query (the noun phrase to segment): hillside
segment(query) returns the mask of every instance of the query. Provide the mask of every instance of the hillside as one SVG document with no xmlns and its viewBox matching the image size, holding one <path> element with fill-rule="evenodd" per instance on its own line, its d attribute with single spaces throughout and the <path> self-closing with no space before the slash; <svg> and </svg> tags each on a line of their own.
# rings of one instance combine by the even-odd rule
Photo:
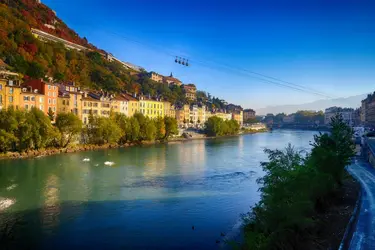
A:
<svg viewBox="0 0 375 250">
<path fill-rule="evenodd" d="M 318 111 L 322 110 L 323 111 L 327 108 L 335 106 L 342 107 L 355 108 L 359 108 L 361 104 L 361 100 L 365 99 L 367 95 L 363 94 L 364 95 L 350 96 L 352 97 L 332 99 L 320 100 L 314 102 L 296 105 L 289 105 L 271 106 L 264 108 L 257 109 L 257 114 L 264 115 L 271 113 L 276 114 L 280 113 L 284 113 L 289 114 L 297 112 L 299 110 L 313 110 Z"/>
<path fill-rule="evenodd" d="M 10 69 L 23 75 L 25 79 L 32 78 L 48 78 L 58 82 L 75 82 L 78 86 L 104 90 L 112 92 L 119 92 L 123 91 L 161 97 L 177 105 L 188 103 L 181 88 L 176 86 L 170 86 L 152 81 L 145 71 L 138 73 L 126 68 L 119 62 L 106 60 L 103 56 L 106 52 L 97 48 L 79 35 L 56 16 L 54 11 L 47 6 L 39 3 L 35 0 L 0 0 L 0 58 L 9 65 Z M 31 28 L 35 28 L 73 43 L 86 47 L 87 51 L 67 50 L 62 43 L 42 42 L 35 38 L 31 32 Z M 208 105 L 212 109 L 222 109 L 227 107 L 226 102 L 221 99 L 209 96 L 204 91 L 197 91 L 197 102 Z"/>
</svg>

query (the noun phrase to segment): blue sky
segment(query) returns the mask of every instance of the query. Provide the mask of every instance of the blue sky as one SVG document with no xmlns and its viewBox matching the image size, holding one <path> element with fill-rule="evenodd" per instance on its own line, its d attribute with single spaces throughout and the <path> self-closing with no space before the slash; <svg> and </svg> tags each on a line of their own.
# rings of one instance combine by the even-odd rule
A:
<svg viewBox="0 0 375 250">
<path fill-rule="evenodd" d="M 247 108 L 257 108 L 273 105 L 306 103 L 323 97 L 282 87 L 261 81 L 247 71 L 252 71 L 277 78 L 323 92 L 332 97 L 344 97 L 375 91 L 375 1 L 301 0 L 297 1 L 281 0 L 234 0 L 230 1 L 212 0 L 111 0 L 104 1 L 94 0 L 43 0 L 41 1 L 56 11 L 58 16 L 81 35 L 87 37 L 91 43 L 112 53 L 118 58 L 141 66 L 150 71 L 155 71 L 166 75 L 172 73 L 186 83 L 194 83 L 202 90 Z M 174 63 L 173 55 L 180 55 L 190 58 L 191 67 L 182 67 Z"/>
</svg>

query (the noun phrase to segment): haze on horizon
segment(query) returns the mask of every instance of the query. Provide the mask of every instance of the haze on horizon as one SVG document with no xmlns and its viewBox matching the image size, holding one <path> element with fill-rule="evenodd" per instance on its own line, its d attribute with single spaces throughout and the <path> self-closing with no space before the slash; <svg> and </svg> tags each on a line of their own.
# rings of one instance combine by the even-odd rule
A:
<svg viewBox="0 0 375 250">
<path fill-rule="evenodd" d="M 373 92 L 375 76 L 375 4 L 371 1 L 324 1 L 320 0 L 292 1 L 249 1 L 233 0 L 228 5 L 227 1 L 200 0 L 180 1 L 162 0 L 158 1 L 146 0 L 141 1 L 133 0 L 126 1 L 114 0 L 103 1 L 93 0 L 88 5 L 86 1 L 66 0 L 43 0 L 42 2 L 56 11 L 58 16 L 70 26 L 96 46 L 114 54 L 118 58 L 141 66 L 150 71 L 155 71 L 168 76 L 171 72 L 185 83 L 195 83 L 199 89 L 244 107 L 257 109 L 262 107 L 289 104 L 301 104 L 323 99 L 320 96 L 294 90 L 261 81 L 241 69 L 252 71 L 317 90 L 333 98 L 353 96 Z M 190 58 L 191 67 L 182 67 L 174 63 L 174 55 Z"/>
</svg>

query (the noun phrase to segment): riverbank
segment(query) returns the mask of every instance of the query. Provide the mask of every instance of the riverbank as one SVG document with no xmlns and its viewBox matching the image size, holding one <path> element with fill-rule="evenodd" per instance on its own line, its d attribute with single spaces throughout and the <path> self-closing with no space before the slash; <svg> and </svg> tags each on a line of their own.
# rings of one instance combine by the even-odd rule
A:
<svg viewBox="0 0 375 250">
<path fill-rule="evenodd" d="M 122 145 L 116 144 L 105 144 L 101 145 L 87 144 L 83 144 L 73 145 L 69 147 L 65 148 L 51 148 L 34 150 L 30 150 L 23 152 L 9 152 L 0 154 L 0 159 L 17 159 L 32 158 L 41 157 L 59 154 L 74 153 L 76 152 L 89 151 L 108 149 L 119 148 L 123 148 L 135 146 L 160 144 L 167 143 L 185 142 L 193 140 L 205 140 L 210 139 L 230 137 L 243 135 L 248 134 L 252 134 L 264 132 L 268 131 L 260 131 L 256 132 L 252 131 L 252 132 L 241 133 L 236 135 L 226 136 L 208 136 L 200 137 L 184 138 L 182 137 L 170 138 L 166 141 L 144 141 L 137 143 L 126 143 Z"/>
</svg>

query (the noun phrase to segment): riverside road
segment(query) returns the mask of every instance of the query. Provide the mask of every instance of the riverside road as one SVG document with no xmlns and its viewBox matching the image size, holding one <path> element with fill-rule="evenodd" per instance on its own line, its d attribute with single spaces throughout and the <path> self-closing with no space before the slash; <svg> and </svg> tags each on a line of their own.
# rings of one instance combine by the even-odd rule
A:
<svg viewBox="0 0 375 250">
<path fill-rule="evenodd" d="M 362 189 L 362 195 L 358 217 L 358 219 L 354 229 L 354 232 L 348 249 L 362 250 L 366 250 L 375 249 L 375 183 L 375 169 L 373 168 L 367 163 L 362 160 L 357 160 L 349 166 L 348 165 L 348 170 L 351 174 L 354 177 L 360 182 Z"/>
</svg>

